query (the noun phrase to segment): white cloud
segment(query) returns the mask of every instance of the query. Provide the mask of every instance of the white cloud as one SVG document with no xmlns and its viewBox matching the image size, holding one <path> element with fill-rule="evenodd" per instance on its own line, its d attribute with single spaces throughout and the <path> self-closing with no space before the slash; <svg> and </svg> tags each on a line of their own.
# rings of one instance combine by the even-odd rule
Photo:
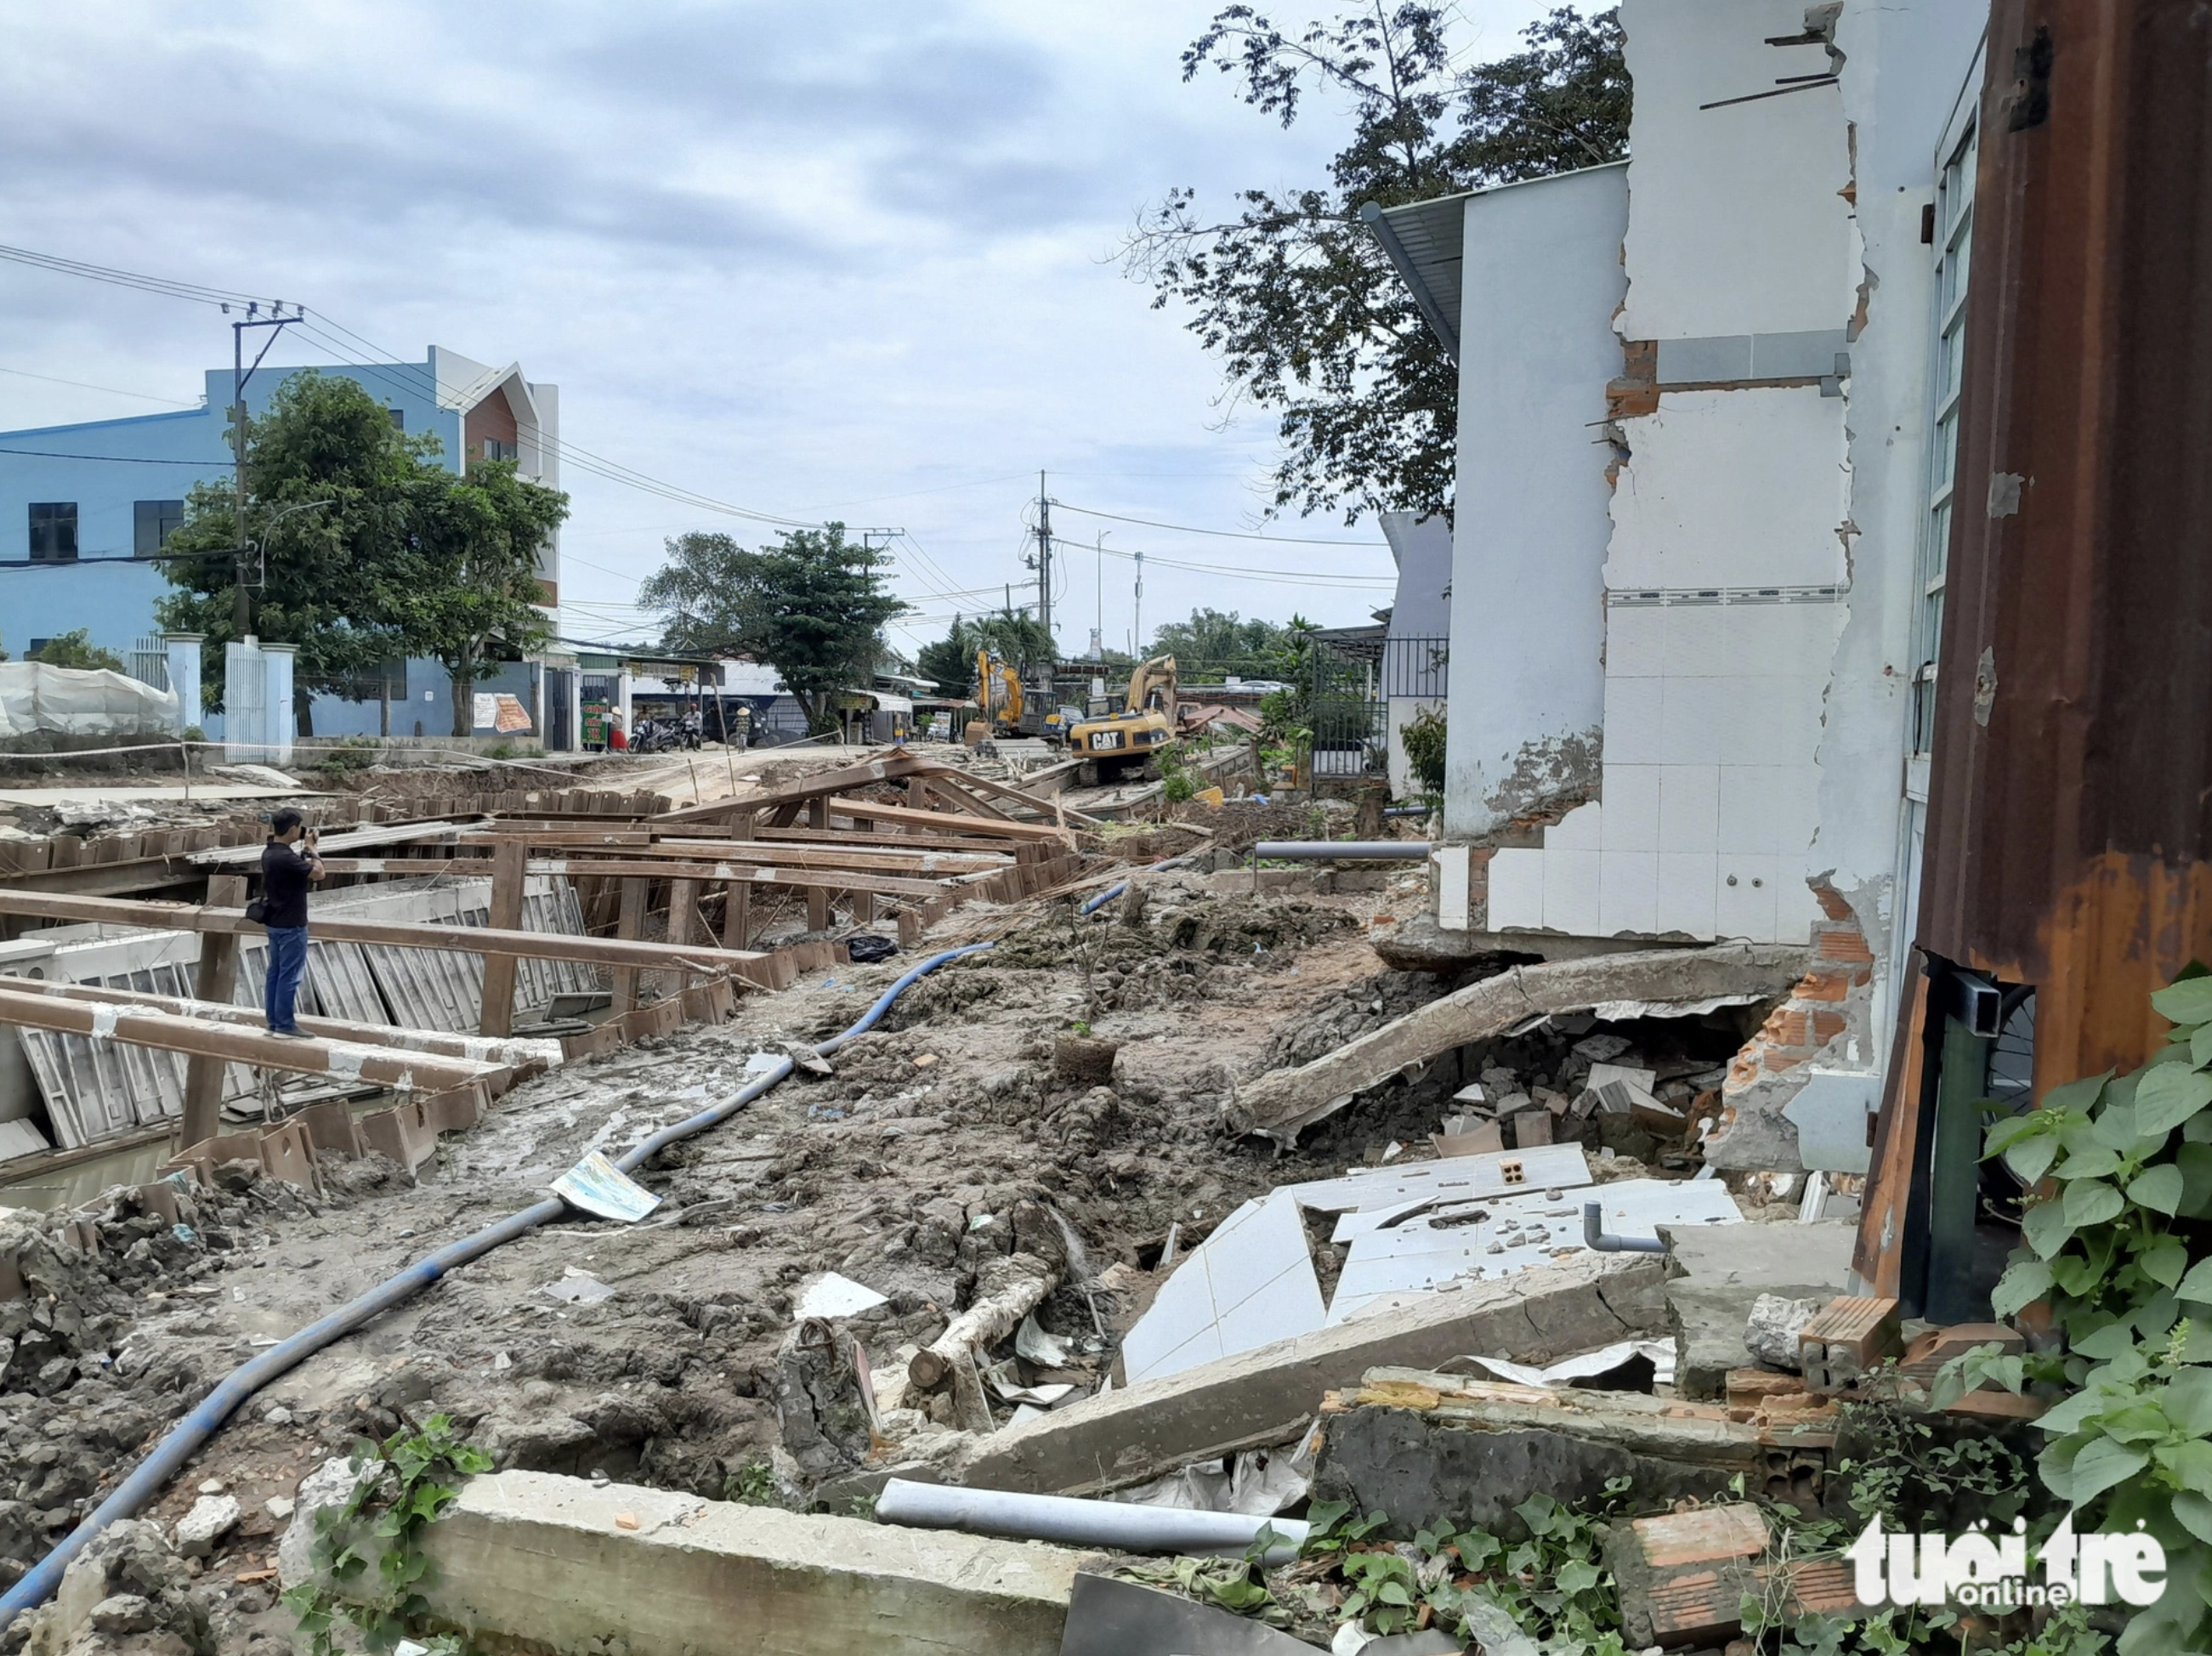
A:
<svg viewBox="0 0 2212 1656">
<path fill-rule="evenodd" d="M 1216 367 L 1110 258 L 1134 211 L 1172 184 L 1211 193 L 1315 178 L 1339 130 L 1319 106 L 1286 133 L 1209 75 L 1184 86 L 1177 56 L 1212 8 L 1159 0 L 770 4 L 248 3 L 192 16 L 155 0 L 93 0 L 16 15 L 0 74 L 0 213 L 19 246 L 301 301 L 407 356 L 431 341 L 559 383 L 568 440 L 689 488 L 775 513 L 908 528 L 934 564 L 905 555 L 901 588 L 932 618 L 982 600 L 931 594 L 1018 580 L 1023 507 L 1042 466 L 1060 498 L 1134 516 L 1233 528 L 1255 523 L 1273 431 L 1264 417 L 1218 428 Z M 183 398 L 228 350 L 219 317 L 197 307 L 0 264 L 0 367 Z M 667 533 L 734 525 L 577 473 L 564 585 L 574 632 L 618 621 Z M 1146 614 L 1160 620 L 1199 604 L 1356 622 L 1381 597 L 1153 567 L 1146 572 Z M 1388 554 L 1187 540 L 1120 525 L 1107 544 L 1215 565 L 1387 574 Z M 140 412 L 154 405 L 0 373 L 0 428 Z M 1534 0 L 1469 1 L 1482 57 L 1508 51 Z M 1093 619 L 1091 560 L 1078 557 L 1062 605 L 1063 641 L 1079 647 Z M 1109 640 L 1128 627 L 1128 566 L 1108 562 Z M 1085 538 L 1105 524 L 1065 514 L 1060 532 Z M 1318 521 L 1283 533 L 1342 534 Z"/>
</svg>

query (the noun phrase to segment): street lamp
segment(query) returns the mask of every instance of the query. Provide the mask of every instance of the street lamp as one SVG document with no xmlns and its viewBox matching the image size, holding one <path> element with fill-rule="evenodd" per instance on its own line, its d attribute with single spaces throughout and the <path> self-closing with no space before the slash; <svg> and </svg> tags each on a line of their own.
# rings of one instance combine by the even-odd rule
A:
<svg viewBox="0 0 2212 1656">
<path fill-rule="evenodd" d="M 266 585 L 265 545 L 267 538 L 276 525 L 292 513 L 335 505 L 334 499 L 289 505 L 273 514 L 264 525 L 260 540 L 251 543 L 258 558 L 258 578 L 254 585 L 265 589 Z"/>
</svg>

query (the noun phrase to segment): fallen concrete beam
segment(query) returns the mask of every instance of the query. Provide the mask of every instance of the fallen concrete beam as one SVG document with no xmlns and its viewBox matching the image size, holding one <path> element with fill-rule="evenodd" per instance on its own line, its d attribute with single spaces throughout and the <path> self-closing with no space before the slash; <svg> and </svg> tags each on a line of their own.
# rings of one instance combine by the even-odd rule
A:
<svg viewBox="0 0 2212 1656">
<path fill-rule="evenodd" d="M 1617 1002 L 1686 1005 L 1739 996 L 1778 994 L 1802 975 L 1809 956 L 1807 949 L 1769 944 L 1735 944 L 1707 949 L 1655 950 L 1511 968 L 1422 1007 L 1304 1066 L 1270 1072 L 1241 1088 L 1224 1107 L 1224 1122 L 1233 1131 L 1293 1139 L 1301 1129 L 1339 1109 L 1358 1094 L 1456 1047 L 1503 1034 L 1527 1019 L 1544 1015 L 1590 1010 Z"/>
<path fill-rule="evenodd" d="M 771 1656 L 1057 1656 L 1078 1568 L 1090 1555 L 1060 1548 L 702 1499 L 692 1495 L 512 1471 L 472 1479 L 423 1538 L 433 1571 L 425 1590 L 432 1618 L 482 1647 L 527 1649 L 567 1656 L 618 1650 L 645 1656 L 710 1651 Z"/>
<path fill-rule="evenodd" d="M 186 1017 L 149 1007 L 81 1002 L 42 993 L 0 987 L 0 1022 L 234 1061 L 291 1073 L 329 1076 L 403 1089 L 440 1090 L 505 1075 L 505 1065 L 341 1041 L 284 1039 L 263 1030 Z"/>
<path fill-rule="evenodd" d="M 390 1047 L 518 1070 L 549 1068 L 565 1061 L 562 1043 L 556 1039 L 495 1038 L 358 1022 L 300 1014 L 295 1020 L 301 1032 L 320 1039 Z M 256 1007 L 82 983 L 0 978 L 0 986 L 72 1001 L 137 1005 L 206 1022 L 265 1029 L 265 1012 Z"/>
<path fill-rule="evenodd" d="M 1735 1418 L 1729 1410 L 1627 1392 L 1526 1386 L 1399 1368 L 1372 1370 L 1358 1388 L 1332 1394 L 1322 1409 L 1323 1442 L 1316 1460 L 1313 1495 L 1389 1514 L 1389 1536 L 1407 1539 L 1424 1528 L 1470 1524 L 1519 1538 L 1516 1507 L 1540 1491 L 1572 1507 L 1602 1500 L 1608 1481 L 1627 1478 L 1640 1505 L 1708 1500 L 1735 1489 L 1814 1512 L 1835 1441 L 1836 1411 L 1755 1422 Z"/>
<path fill-rule="evenodd" d="M 1540 1363 L 1663 1329 L 1662 1261 L 1654 1256 L 1582 1254 L 1498 1281 L 1472 1283 L 1424 1296 L 1419 1301 L 1073 1404 L 983 1439 L 953 1474 L 957 1482 L 989 1488 L 1065 1495 L 1091 1495 L 1142 1483 L 1195 1461 L 1290 1441 L 1315 1417 L 1326 1393 L 1357 1385 L 1370 1368 L 1395 1364 L 1432 1368 L 1473 1353 Z"/>
</svg>

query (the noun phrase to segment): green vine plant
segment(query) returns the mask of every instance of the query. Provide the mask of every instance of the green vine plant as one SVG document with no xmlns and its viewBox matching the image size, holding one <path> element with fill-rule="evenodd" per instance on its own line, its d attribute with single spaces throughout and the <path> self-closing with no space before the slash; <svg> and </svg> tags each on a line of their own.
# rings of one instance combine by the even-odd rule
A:
<svg viewBox="0 0 2212 1656">
<path fill-rule="evenodd" d="M 2121 1656 L 2161 1656 L 2206 1649 L 2212 1640 L 2212 1258 L 2203 1257 L 2212 1200 L 2212 979 L 2200 966 L 2151 997 L 2152 1006 L 2173 1025 L 2166 1044 L 2146 1065 L 2124 1076 L 2108 1072 L 2051 1089 L 2035 1110 L 1995 1122 L 1984 1143 L 2032 1191 L 2021 1226 L 2026 1246 L 2014 1253 L 1991 1298 L 1996 1314 L 2009 1318 L 2040 1301 L 2063 1344 L 2063 1354 L 2008 1356 L 1983 1346 L 1939 1374 L 1931 1400 L 1939 1408 L 1986 1381 L 2018 1392 L 2032 1386 L 2071 1392 L 2036 1422 L 2050 1440 L 2038 1459 L 2040 1481 L 2074 1509 L 2075 1531 L 2147 1532 L 2166 1549 L 2167 1587 L 2158 1601 L 2133 1615 L 2118 1643 Z"/>
<path fill-rule="evenodd" d="M 308 1656 L 338 1656 L 337 1630 L 342 1623 L 355 1628 L 368 1651 L 386 1656 L 404 1639 L 412 1638 L 430 1656 L 465 1656 L 465 1644 L 450 1633 L 427 1636 L 420 1630 L 429 1609 L 422 1591 L 432 1580 L 431 1565 L 422 1550 L 422 1536 L 457 1497 L 453 1480 L 492 1470 L 491 1457 L 461 1440 L 449 1416 L 441 1414 L 394 1434 L 380 1445 L 363 1440 L 350 1459 L 356 1480 L 347 1501 L 317 1512 L 312 1577 L 282 1595 L 297 1618 Z"/>
</svg>

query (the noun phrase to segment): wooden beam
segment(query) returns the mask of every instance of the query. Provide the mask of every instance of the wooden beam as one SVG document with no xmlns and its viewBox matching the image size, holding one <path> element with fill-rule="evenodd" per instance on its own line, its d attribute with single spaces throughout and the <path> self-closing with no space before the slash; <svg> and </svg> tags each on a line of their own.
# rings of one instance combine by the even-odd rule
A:
<svg viewBox="0 0 2212 1656">
<path fill-rule="evenodd" d="M 627 857 L 767 863 L 817 867 L 878 869 L 894 873 L 957 873 L 1004 866 L 1006 854 L 1002 845 L 975 851 L 942 850 L 935 844 L 892 839 L 772 846 L 755 837 L 715 839 L 682 836 L 649 837 L 645 834 L 602 836 L 530 834 L 525 837 L 535 852 L 566 856 L 606 854 Z M 464 839 L 459 849 L 488 853 L 499 838 Z M 392 867 L 408 868 L 408 859 L 393 858 Z"/>
<path fill-rule="evenodd" d="M 617 940 L 641 939 L 650 897 L 651 881 L 645 877 L 622 878 Z M 611 1010 L 617 1015 L 636 1009 L 639 974 L 635 968 L 618 967 L 612 972 L 612 997 Z"/>
<path fill-rule="evenodd" d="M 476 816 L 396 824 L 381 824 L 347 830 L 319 838 L 319 850 L 325 852 L 338 852 L 453 835 L 484 819 Z M 195 866 L 204 868 L 252 868 L 258 864 L 264 848 L 258 844 L 208 850 L 190 854 L 188 860 Z"/>
<path fill-rule="evenodd" d="M 288 1039 L 250 1028 L 187 1017 L 151 1008 L 71 1000 L 58 996 L 0 986 L 0 1022 L 234 1061 L 292 1073 L 332 1076 L 392 1088 L 433 1092 L 470 1084 L 502 1071 L 502 1065 L 343 1041 Z"/>
<path fill-rule="evenodd" d="M 656 824 L 705 821 L 740 815 L 750 816 L 760 811 L 811 802 L 817 798 L 902 779 L 929 766 L 907 751 L 897 750 L 885 755 L 819 773 L 804 780 L 676 811 L 663 813 L 653 819 Z"/>
<path fill-rule="evenodd" d="M 526 846 L 511 842 L 501 845 L 494 855 L 488 926 L 494 931 L 512 931 L 522 930 L 527 868 Z M 518 958 L 512 954 L 489 954 L 485 958 L 478 1025 L 480 1034 L 501 1038 L 512 1033 Z"/>
<path fill-rule="evenodd" d="M 559 1040 L 515 1038 L 501 1040 L 384 1024 L 367 1023 L 301 1015 L 296 1021 L 302 1032 L 320 1038 L 469 1060 L 514 1070 L 546 1068 L 564 1061 Z M 262 1028 L 264 1014 L 255 1007 L 84 983 L 10 978 L 3 980 L 6 987 L 69 1001 L 137 1005 L 198 1020 Z"/>
<path fill-rule="evenodd" d="M 218 1131 L 225 1065 L 210 1054 L 195 1054 L 187 1059 L 181 1124 L 182 1144 L 198 1143 Z M 212 934 L 203 937 L 195 980 L 195 993 L 202 1001 L 231 1003 L 234 995 L 240 946 L 235 935 Z M 221 875 L 210 877 L 207 895 L 210 904 L 244 907 L 248 883 L 242 875 Z"/>
<path fill-rule="evenodd" d="M 750 905 L 750 884 L 744 882 L 732 882 L 725 886 L 725 911 L 722 937 L 724 948 L 742 950 L 750 947 L 751 937 Z"/>
<path fill-rule="evenodd" d="M 672 945 L 685 945 L 704 931 L 696 907 L 702 887 L 700 880 L 679 877 L 672 882 L 666 938 Z M 690 974 L 679 975 L 676 986 L 678 991 L 690 986 Z"/>
<path fill-rule="evenodd" d="M 839 891 L 863 886 L 887 895 L 929 896 L 945 889 L 939 881 L 902 877 L 863 868 L 815 869 L 724 862 L 564 858 L 530 860 L 526 865 L 529 875 L 616 877 L 635 876 L 702 883 L 738 883 L 801 889 L 817 885 Z M 333 858 L 325 862 L 330 873 L 370 876 L 447 875 L 471 872 L 484 865 L 484 859 L 448 861 L 369 858 Z M 998 864 L 975 871 L 996 871 Z"/>
<path fill-rule="evenodd" d="M 1048 840 L 1073 846 L 1073 834 L 1051 823 L 1033 824 L 977 816 L 953 816 L 947 813 L 879 804 L 870 802 L 841 798 L 823 801 L 835 815 L 896 824 L 927 833 L 951 833 L 984 839 Z"/>
<path fill-rule="evenodd" d="M 766 956 L 757 952 L 723 950 L 711 946 L 672 947 L 665 943 L 471 926 L 376 922 L 319 914 L 312 921 L 313 934 L 320 939 L 447 949 L 487 955 L 509 954 L 524 957 L 700 972 L 728 971 L 748 979 Z M 13 892 L 0 887 L 0 913 L 59 921 L 91 922 L 152 929 L 257 935 L 262 931 L 237 910 L 156 901 L 77 897 Z"/>
<path fill-rule="evenodd" d="M 1014 821 L 1009 813 L 998 808 L 961 785 L 960 780 L 947 777 L 936 779 L 933 790 L 957 811 L 1000 822 Z"/>
</svg>

